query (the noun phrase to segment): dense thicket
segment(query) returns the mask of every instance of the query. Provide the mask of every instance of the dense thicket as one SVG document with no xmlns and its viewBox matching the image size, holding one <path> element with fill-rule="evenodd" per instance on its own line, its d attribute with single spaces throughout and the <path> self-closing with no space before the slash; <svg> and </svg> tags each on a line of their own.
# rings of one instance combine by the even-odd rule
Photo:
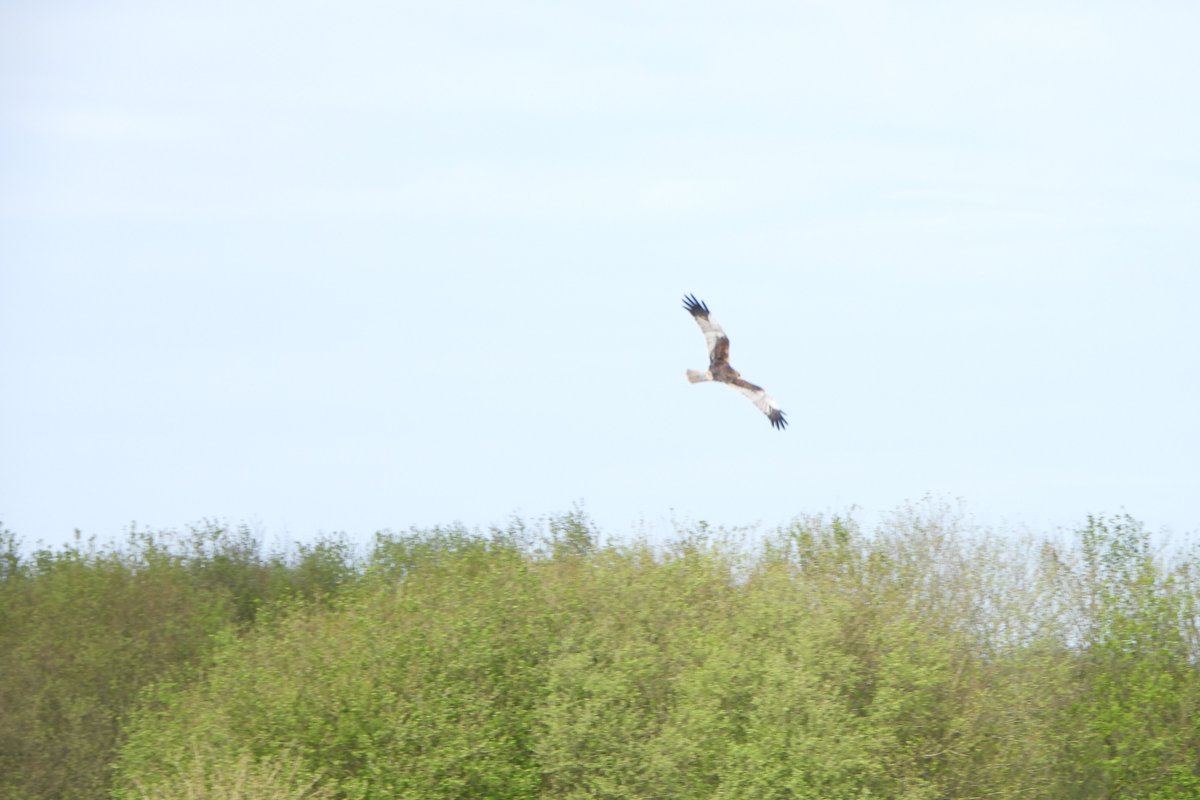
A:
<svg viewBox="0 0 1200 800">
<path fill-rule="evenodd" d="M 1192 552 L 1156 560 L 1147 533 L 1132 518 L 1093 518 L 1069 537 L 999 536 L 976 530 L 942 507 L 906 509 L 868 535 L 846 519 L 806 519 L 750 545 L 699 526 L 665 546 L 630 542 L 602 545 L 581 515 L 568 514 L 535 533 L 518 524 L 484 534 L 455 529 L 380 536 L 361 562 L 336 540 L 286 556 L 264 557 L 248 535 L 208 528 L 167 546 L 150 536 L 119 550 L 71 549 L 22 561 L 10 543 L 2 574 L 0 668 L 17 678 L 0 689 L 0 780 L 9 796 L 155 798 L 953 798 L 1186 798 L 1200 796 L 1200 562 Z"/>
<path fill-rule="evenodd" d="M 132 533 L 124 544 L 99 548 L 93 540 L 25 557 L 14 534 L 0 530 L 0 798 L 81 800 L 107 797 L 115 748 L 123 739 L 123 724 L 144 686 L 161 679 L 187 680 L 212 650 L 220 631 L 248 631 L 258 609 L 292 596 L 318 603 L 354 574 L 348 547 L 336 538 L 286 554 L 267 555 L 246 528 L 232 531 L 211 523 L 182 534 Z"/>
</svg>

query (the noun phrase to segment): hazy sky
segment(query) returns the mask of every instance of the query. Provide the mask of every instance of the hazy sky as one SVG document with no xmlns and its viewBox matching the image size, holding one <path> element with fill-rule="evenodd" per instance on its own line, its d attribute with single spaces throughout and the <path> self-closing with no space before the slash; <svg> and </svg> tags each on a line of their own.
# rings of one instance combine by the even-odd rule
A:
<svg viewBox="0 0 1200 800">
<path fill-rule="evenodd" d="M 67 542 L 75 528 L 108 540 L 130 527 L 180 528 L 208 517 L 296 540 L 339 530 L 364 540 L 375 530 L 460 522 L 477 526 L 566 511 L 579 502 L 607 533 L 670 531 L 672 520 L 773 527 L 803 513 L 861 509 L 868 518 L 925 495 L 960 499 L 979 517 L 1049 528 L 1120 510 L 1180 536 L 1200 530 L 1200 11 L 1195 2 L 450 2 L 63 2 L 0 3 L 0 522 L 28 542 Z M 732 364 L 772 393 L 792 421 L 781 434 L 744 398 L 724 386 L 687 384 L 683 372 L 706 365 L 703 338 L 679 300 L 688 291 L 705 300 L 732 339 Z"/>
</svg>

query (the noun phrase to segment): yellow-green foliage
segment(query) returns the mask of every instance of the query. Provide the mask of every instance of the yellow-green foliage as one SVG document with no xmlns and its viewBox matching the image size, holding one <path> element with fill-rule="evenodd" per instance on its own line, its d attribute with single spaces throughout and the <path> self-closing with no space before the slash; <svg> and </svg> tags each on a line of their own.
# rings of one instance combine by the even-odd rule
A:
<svg viewBox="0 0 1200 800">
<path fill-rule="evenodd" d="M 304 549 L 290 559 L 263 557 L 249 533 L 207 525 L 181 536 L 133 533 L 125 547 L 100 548 L 89 542 L 23 557 L 14 534 L 0 531 L 0 798 L 78 800 L 107 797 L 115 751 L 124 738 L 123 722 L 145 686 L 168 677 L 181 678 L 212 649 L 216 633 L 231 626 L 244 627 L 253 621 L 257 608 L 283 597 L 322 598 L 353 570 L 343 544 L 333 540 Z"/>
<path fill-rule="evenodd" d="M 578 517 L 559 527 L 545 547 L 509 533 L 482 537 L 456 530 L 381 539 L 368 575 L 326 609 L 303 604 L 260 621 L 251 635 L 227 638 L 203 682 L 160 692 L 139 714 L 119 766 L 119 797 L 140 798 L 214 763 L 299 761 L 320 790 L 339 798 L 908 798 L 1192 798 L 1197 788 L 1197 640 L 1186 614 L 1197 598 L 1186 568 L 1168 572 L 1148 557 L 1146 535 L 1130 520 L 1088 524 L 1077 548 L 1003 539 L 967 529 L 962 520 L 937 508 L 902 512 L 870 537 L 845 520 L 803 520 L 753 550 L 700 530 L 663 549 L 640 543 L 599 547 Z"/>
<path fill-rule="evenodd" d="M 70 548 L 59 554 L 40 553 L 36 563 L 6 576 L 0 594 L 0 796 L 19 798 L 92 798 L 102 796 L 108 782 L 108 766 L 118 739 L 123 712 L 133 704 L 140 689 L 170 668 L 193 661 L 208 648 L 209 635 L 222 625 L 227 613 L 226 600 L 179 578 L 171 562 L 153 557 L 135 565 L 117 555 Z"/>
<path fill-rule="evenodd" d="M 0 554 L 0 760 L 0 796 L 18 798 L 235 798 L 239 800 L 445 798 L 633 799 L 840 798 L 1176 799 L 1200 797 L 1200 589 L 1196 555 L 1180 554 L 1168 565 L 1153 556 L 1148 535 L 1130 518 L 1092 518 L 1070 540 L 989 534 L 940 506 L 903 509 L 869 534 L 846 519 L 805 519 L 753 543 L 700 526 L 667 544 L 602 544 L 579 513 L 551 520 L 544 536 L 520 524 L 483 534 L 455 528 L 379 536 L 369 558 L 357 563 L 343 543 L 332 540 L 289 556 L 263 556 L 249 534 L 207 527 L 169 546 L 148 538 L 122 551 L 68 550 L 21 561 L 10 538 Z"/>
<path fill-rule="evenodd" d="M 137 786 L 136 796 L 149 800 L 329 800 L 334 797 L 331 788 L 320 785 L 320 778 L 309 773 L 302 760 L 294 756 L 287 756 L 258 759 L 244 753 L 229 755 L 223 750 L 216 752 L 198 745 L 185 770 L 175 773 L 151 787 Z"/>
</svg>

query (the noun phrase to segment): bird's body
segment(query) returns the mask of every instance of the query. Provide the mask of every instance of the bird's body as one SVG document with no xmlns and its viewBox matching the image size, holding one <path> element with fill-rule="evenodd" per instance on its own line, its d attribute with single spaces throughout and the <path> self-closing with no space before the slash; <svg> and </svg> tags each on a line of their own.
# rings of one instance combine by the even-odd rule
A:
<svg viewBox="0 0 1200 800">
<path fill-rule="evenodd" d="M 729 364 L 729 340 L 720 325 L 710 318 L 708 306 L 691 295 L 684 297 L 684 308 L 690 312 L 705 336 L 710 360 L 709 368 L 704 371 L 687 369 L 687 379 L 693 383 L 714 381 L 728 384 L 749 398 L 768 418 L 772 426 L 781 430 L 788 424 L 785 415 L 778 405 L 762 388 L 741 378 L 740 373 Z"/>
</svg>

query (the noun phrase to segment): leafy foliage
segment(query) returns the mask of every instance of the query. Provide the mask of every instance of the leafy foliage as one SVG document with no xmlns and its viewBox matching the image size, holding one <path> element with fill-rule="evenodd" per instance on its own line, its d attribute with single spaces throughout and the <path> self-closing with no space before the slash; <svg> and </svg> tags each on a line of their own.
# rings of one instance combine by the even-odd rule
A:
<svg viewBox="0 0 1200 800">
<path fill-rule="evenodd" d="M 753 546 L 701 523 L 669 544 L 603 543 L 578 509 L 536 528 L 520 522 L 482 534 L 457 527 L 381 535 L 362 562 L 338 539 L 268 557 L 246 532 L 207 527 L 179 540 L 136 536 L 123 551 L 72 547 L 23 561 L 11 535 L 1 541 L 0 666 L 14 679 L 0 687 L 0 787 L 11 797 L 222 798 L 730 798 L 1195 798 L 1200 790 L 1200 641 L 1196 621 L 1200 584 L 1195 553 L 1163 564 L 1142 527 L 1131 518 L 1092 518 L 1068 541 L 990 534 L 946 507 L 930 504 L 900 510 L 868 535 L 849 518 L 804 518 Z"/>
<path fill-rule="evenodd" d="M 124 719 L 146 685 L 170 677 L 181 679 L 211 651 L 217 633 L 229 626 L 251 625 L 258 608 L 284 597 L 317 597 L 339 566 L 311 567 L 304 556 L 295 565 L 263 558 L 245 530 L 232 533 L 212 524 L 179 536 L 132 532 L 124 548 L 98 548 L 92 540 L 56 551 L 40 550 L 25 560 L 13 533 L 0 534 L 0 725 L 0 798 L 98 798 L 106 795 L 115 750 L 122 740 Z"/>
</svg>

